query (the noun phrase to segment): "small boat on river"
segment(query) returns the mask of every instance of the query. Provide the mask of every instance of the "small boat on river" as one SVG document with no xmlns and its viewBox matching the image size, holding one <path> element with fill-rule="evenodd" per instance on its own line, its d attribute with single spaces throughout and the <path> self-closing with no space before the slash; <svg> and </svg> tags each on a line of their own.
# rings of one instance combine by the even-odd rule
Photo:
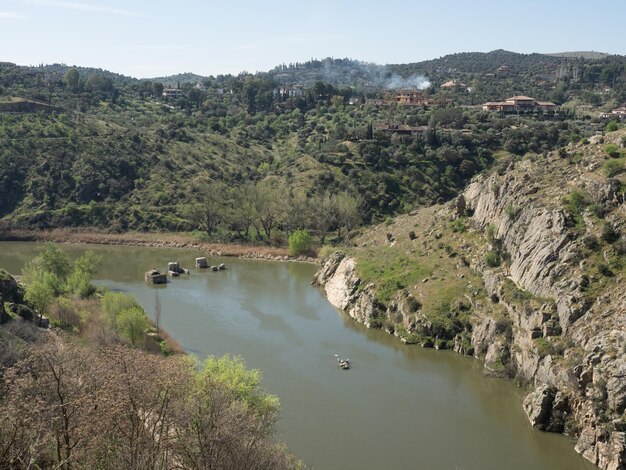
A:
<svg viewBox="0 0 626 470">
<path fill-rule="evenodd" d="M 351 366 L 349 358 L 341 358 L 337 355 L 335 355 L 338 365 L 340 368 L 345 370 L 350 369 Z"/>
</svg>

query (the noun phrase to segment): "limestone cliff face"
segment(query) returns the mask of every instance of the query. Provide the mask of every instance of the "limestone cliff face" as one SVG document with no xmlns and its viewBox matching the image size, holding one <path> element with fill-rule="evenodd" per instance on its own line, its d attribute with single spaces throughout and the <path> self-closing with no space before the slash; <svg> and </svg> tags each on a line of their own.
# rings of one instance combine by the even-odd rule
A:
<svg viewBox="0 0 626 470">
<path fill-rule="evenodd" d="M 334 253 L 325 262 L 314 278 L 315 283 L 324 287 L 328 299 L 332 305 L 346 312 L 354 319 L 370 327 L 372 319 L 376 316 L 377 310 L 375 298 L 370 285 L 363 289 L 359 289 L 361 282 L 356 271 L 356 263 L 354 259 L 347 257 L 341 253 Z"/>
<path fill-rule="evenodd" d="M 588 226 L 573 228 L 563 207 L 550 207 L 544 198 L 532 198 L 539 188 L 530 175 L 543 170 L 535 162 L 523 161 L 515 171 L 478 179 L 470 184 L 463 196 L 473 222 L 478 228 L 495 227 L 494 237 L 508 261 L 506 268 L 498 273 L 478 261 L 474 267 L 482 272 L 488 296 L 502 300 L 514 326 L 509 348 L 512 352 L 517 377 L 529 381 L 534 388 L 525 401 L 525 407 L 532 424 L 549 431 L 568 432 L 578 436 L 576 449 L 586 458 L 604 469 L 616 470 L 626 467 L 625 416 L 626 394 L 626 283 L 619 279 L 597 297 L 590 294 L 588 273 L 590 261 L 585 259 L 584 236 L 590 236 L 593 228 Z M 618 216 L 625 211 L 623 197 L 615 194 L 613 180 L 602 184 L 582 172 L 578 176 L 580 186 L 586 189 L 592 198 Z M 527 303 L 509 302 L 503 292 L 503 284 L 507 279 L 537 297 L 551 299 L 536 308 Z M 491 348 L 505 347 L 492 342 L 494 336 L 489 327 L 492 320 L 487 317 L 481 319 L 474 331 L 473 341 L 489 344 Z M 562 355 L 538 350 L 536 340 L 555 340 L 563 347 Z"/>
<path fill-rule="evenodd" d="M 556 154 L 542 160 L 523 160 L 510 165 L 506 171 L 476 178 L 458 199 L 439 212 L 450 220 L 462 214 L 476 232 L 489 233 L 489 239 L 468 251 L 468 264 L 481 275 L 488 302 L 476 300 L 468 293 L 473 308 L 469 348 L 460 332 L 454 339 L 454 350 L 481 358 L 488 370 L 506 375 L 515 377 L 532 388 L 523 405 L 531 423 L 542 430 L 567 433 L 577 438 L 576 451 L 604 470 L 626 469 L 626 284 L 622 272 L 612 273 L 607 266 L 624 255 L 615 245 L 598 243 L 602 224 L 611 224 L 619 232 L 626 233 L 626 208 L 622 183 L 599 174 L 593 156 L 575 165 L 565 162 Z M 369 326 L 376 326 L 376 319 L 383 317 L 408 329 L 427 328 L 428 321 L 412 303 L 410 292 L 400 291 L 385 307 L 376 301 L 376 285 L 362 286 L 355 258 L 336 253 L 327 259 L 316 276 L 316 282 L 324 287 L 330 301 L 355 319 Z M 589 203 L 603 208 L 604 222 L 583 209 L 577 221 L 562 201 L 574 189 L 584 191 Z M 503 260 L 500 266 L 490 267 L 485 261 L 485 251 L 497 251 Z M 498 306 L 499 318 L 494 316 L 493 304 Z"/>
</svg>

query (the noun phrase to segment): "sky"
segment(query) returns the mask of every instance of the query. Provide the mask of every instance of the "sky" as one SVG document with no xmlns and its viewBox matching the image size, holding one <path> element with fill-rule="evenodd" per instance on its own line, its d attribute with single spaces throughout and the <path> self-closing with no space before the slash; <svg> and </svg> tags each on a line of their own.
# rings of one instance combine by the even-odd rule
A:
<svg viewBox="0 0 626 470">
<path fill-rule="evenodd" d="M 25 65 L 60 63 L 99 68 L 139 78 L 146 78 L 191 72 L 206 76 L 231 73 L 266 71 L 282 63 L 303 62 L 312 58 L 345 57 L 382 64 L 413 62 L 437 58 L 450 53 L 503 49 L 523 53 L 591 50 L 626 55 L 626 42 L 623 38 L 626 0 L 416 0 L 412 1 L 330 0 L 313 1 L 245 0 L 200 1 L 180 0 L 0 0 L 0 60 Z"/>
</svg>

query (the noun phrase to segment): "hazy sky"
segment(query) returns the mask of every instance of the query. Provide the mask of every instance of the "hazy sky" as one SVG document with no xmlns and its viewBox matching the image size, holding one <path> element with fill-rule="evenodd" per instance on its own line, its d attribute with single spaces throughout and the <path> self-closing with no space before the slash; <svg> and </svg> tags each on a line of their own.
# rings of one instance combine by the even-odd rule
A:
<svg viewBox="0 0 626 470">
<path fill-rule="evenodd" d="M 279 64 L 332 56 L 338 58 L 348 57 L 378 63 L 405 63 L 435 58 L 454 52 L 506 49 L 518 52 L 553 52 L 587 50 L 626 54 L 626 42 L 623 37 L 626 15 L 626 0 L 478 0 L 376 1 L 364 0 L 280 1 L 224 0 L 220 1 L 102 0 L 0 0 L 0 60 L 26 65 L 57 63 L 97 67 L 136 77 L 149 77 L 187 72 L 205 75 L 270 69 Z"/>
</svg>

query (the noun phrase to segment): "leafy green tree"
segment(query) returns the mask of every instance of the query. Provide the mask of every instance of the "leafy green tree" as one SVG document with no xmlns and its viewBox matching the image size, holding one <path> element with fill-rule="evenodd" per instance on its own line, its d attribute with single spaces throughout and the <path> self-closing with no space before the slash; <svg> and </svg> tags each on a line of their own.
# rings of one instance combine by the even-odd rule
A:
<svg viewBox="0 0 626 470">
<path fill-rule="evenodd" d="M 138 306 L 136 299 L 131 295 L 109 291 L 104 294 L 101 302 L 102 308 L 107 317 L 114 319 L 119 315 L 121 311 L 133 308 Z"/>
<path fill-rule="evenodd" d="M 301 229 L 295 231 L 290 235 L 288 240 L 289 244 L 290 252 L 293 256 L 304 255 L 308 254 L 310 252 L 312 245 L 312 239 L 308 231 Z"/>
<path fill-rule="evenodd" d="M 63 79 L 64 84 L 69 88 L 71 92 L 75 93 L 79 90 L 80 74 L 76 68 L 69 68 L 65 73 Z"/>
<path fill-rule="evenodd" d="M 84 255 L 73 262 L 73 270 L 67 280 L 67 291 L 79 298 L 87 298 L 91 296 L 96 292 L 96 288 L 91 282 L 94 275 L 101 263 L 101 256 L 96 255 L 93 251 L 87 251 Z"/>
<path fill-rule="evenodd" d="M 39 321 L 40 321 L 55 296 L 55 292 L 49 279 L 50 273 L 46 273 L 39 268 L 35 268 L 29 274 L 24 298 L 29 305 L 39 314 Z"/>
<path fill-rule="evenodd" d="M 135 347 L 143 344 L 144 335 L 149 325 L 148 320 L 142 308 L 138 306 L 133 306 L 120 311 L 116 319 L 116 325 L 118 330 L 123 336 L 129 340 L 131 346 Z"/>
<path fill-rule="evenodd" d="M 57 277 L 61 282 L 65 281 L 72 270 L 72 265 L 67 255 L 52 243 L 47 243 L 44 248 L 43 252 L 36 258 L 44 271 L 51 273 Z"/>
<path fill-rule="evenodd" d="M 261 386 L 261 371 L 254 369 L 247 369 L 244 360 L 240 357 L 232 357 L 224 356 L 220 358 L 211 356 L 206 359 L 199 376 L 207 378 L 211 381 L 222 385 L 235 394 L 235 397 L 257 411 L 270 412 L 278 411 L 279 406 L 279 401 L 276 396 L 266 394 Z"/>
</svg>

